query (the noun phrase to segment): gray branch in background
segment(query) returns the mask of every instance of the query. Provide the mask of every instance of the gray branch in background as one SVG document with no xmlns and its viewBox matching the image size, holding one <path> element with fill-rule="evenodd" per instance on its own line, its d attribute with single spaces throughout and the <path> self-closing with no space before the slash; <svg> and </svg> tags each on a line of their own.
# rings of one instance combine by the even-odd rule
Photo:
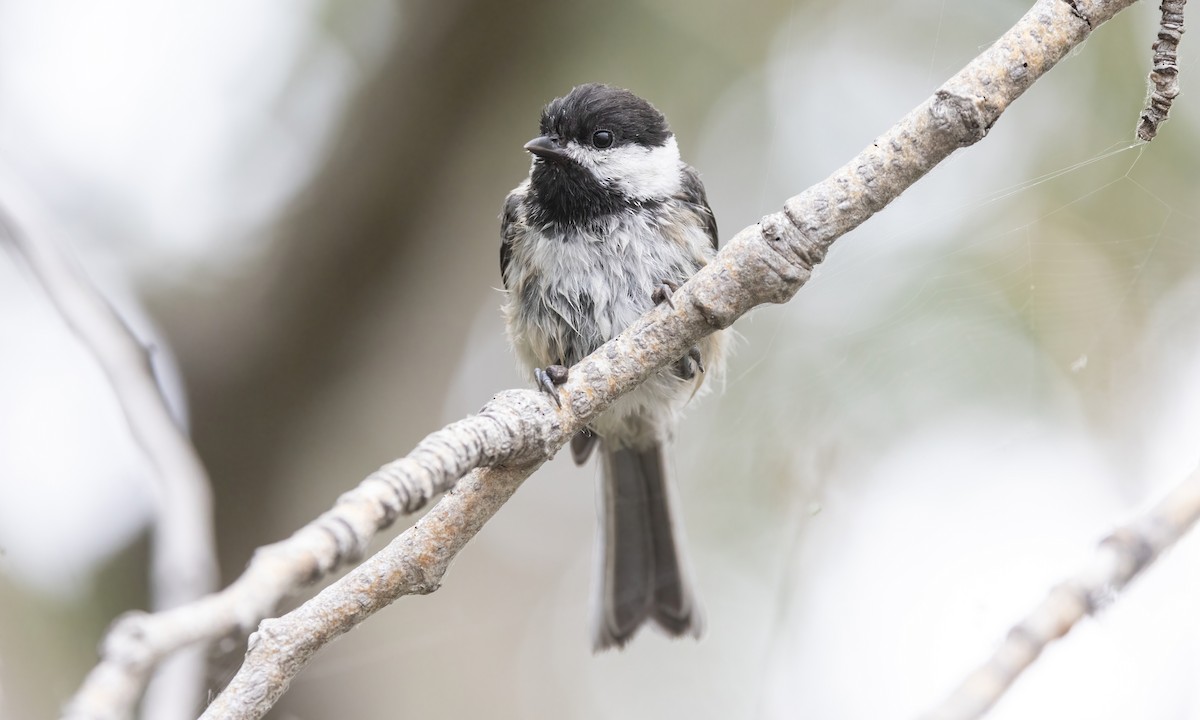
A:
<svg viewBox="0 0 1200 720">
<path fill-rule="evenodd" d="M 153 467 L 156 491 L 150 579 L 153 608 L 166 611 L 205 596 L 217 587 L 218 574 L 212 515 L 212 499 L 208 476 L 191 443 L 173 417 L 154 375 L 149 353 L 105 298 L 93 287 L 82 270 L 55 243 L 58 234 L 15 180 L 0 176 L 0 227 L 4 241 L 25 263 L 70 328 L 92 354 L 109 381 L 133 437 Z M 142 710 L 147 718 L 169 720 L 192 717 L 203 700 L 207 676 L 205 647 L 192 647 L 158 667 Z M 78 698 L 80 712 L 89 716 L 93 707 L 120 706 L 132 709 L 156 665 L 133 668 L 127 664 L 117 676 L 121 682 L 105 682 L 102 697 L 82 693 Z"/>
<path fill-rule="evenodd" d="M 1160 124 L 1166 121 L 1173 101 L 1179 95 L 1178 72 L 1178 45 L 1184 30 L 1184 8 L 1187 0 L 1162 0 L 1160 7 L 1161 17 L 1157 39 L 1153 46 L 1153 65 L 1148 80 L 1149 85 L 1146 106 L 1140 116 L 1136 132 L 1139 139 L 1148 142 L 1156 137 Z"/>
<path fill-rule="evenodd" d="M 394 506 L 414 510 L 465 471 L 485 465 L 521 464 L 519 468 L 485 470 L 473 475 L 430 513 L 430 518 L 402 535 L 364 565 L 284 617 L 265 622 L 252 640 L 242 668 L 205 714 L 204 718 L 261 718 L 317 650 L 400 596 L 435 589 L 453 557 L 529 472 L 559 449 L 572 434 L 656 370 L 683 355 L 700 337 L 729 325 L 758 304 L 786 302 L 804 285 L 832 242 L 880 210 L 955 150 L 981 140 L 1010 103 L 1100 25 L 1133 2 L 1040 0 L 1012 29 L 874 143 L 824 181 L 786 202 L 784 209 L 739 232 L 712 262 L 674 294 L 674 308 L 662 304 L 571 370 L 569 381 L 559 390 L 565 400 L 560 408 L 532 391 L 509 391 L 494 398 L 482 411 L 492 439 L 507 439 L 506 447 L 486 446 L 475 437 L 461 437 L 454 425 L 427 438 L 415 452 L 385 472 L 387 485 L 395 488 Z M 444 451 L 445 464 L 433 467 L 426 465 L 430 445 Z M 469 420 L 458 423 L 462 431 L 476 426 Z"/>
<path fill-rule="evenodd" d="M 1018 624 L 1013 627 L 989 659 L 965 679 L 942 705 L 924 716 L 922 720 L 970 720 L 981 717 L 996 703 L 1023 671 L 1033 663 L 1048 644 L 1062 637 L 1084 617 L 1093 614 L 1193 526 L 1200 517 L 1200 467 L 1148 512 L 1132 523 L 1113 532 L 1100 543 L 1097 553 L 1080 573 L 1052 589 L 1046 598 Z"/>
</svg>

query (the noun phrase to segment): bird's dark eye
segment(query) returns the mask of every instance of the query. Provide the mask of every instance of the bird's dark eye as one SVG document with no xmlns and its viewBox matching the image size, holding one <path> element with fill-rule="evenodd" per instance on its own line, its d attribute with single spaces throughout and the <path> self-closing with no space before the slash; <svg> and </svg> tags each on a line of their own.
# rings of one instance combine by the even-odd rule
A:
<svg viewBox="0 0 1200 720">
<path fill-rule="evenodd" d="M 605 149 L 612 146 L 614 139 L 612 132 L 605 130 L 598 130 L 593 134 L 592 141 L 594 147 L 601 149 Z"/>
</svg>

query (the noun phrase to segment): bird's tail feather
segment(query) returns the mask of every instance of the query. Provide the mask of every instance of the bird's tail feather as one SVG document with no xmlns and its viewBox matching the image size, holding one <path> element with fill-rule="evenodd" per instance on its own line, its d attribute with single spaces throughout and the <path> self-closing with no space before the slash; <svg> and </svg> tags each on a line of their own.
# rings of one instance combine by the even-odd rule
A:
<svg viewBox="0 0 1200 720">
<path fill-rule="evenodd" d="M 657 442 L 646 448 L 611 447 L 602 442 L 602 473 L 599 532 L 598 581 L 593 611 L 593 646 L 596 651 L 624 645 L 648 619 L 669 635 L 699 637 L 703 629 L 703 614 L 692 590 L 679 527 L 672 513 L 672 489 L 666 476 L 661 444 Z"/>
</svg>

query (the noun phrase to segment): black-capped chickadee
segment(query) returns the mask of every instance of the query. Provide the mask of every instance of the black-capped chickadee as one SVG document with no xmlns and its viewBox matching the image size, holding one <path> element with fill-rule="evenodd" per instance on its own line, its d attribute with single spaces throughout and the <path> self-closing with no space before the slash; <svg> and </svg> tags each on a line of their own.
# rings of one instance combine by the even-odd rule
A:
<svg viewBox="0 0 1200 720">
<path fill-rule="evenodd" d="M 566 381 L 567 369 L 619 333 L 706 264 L 717 249 L 717 227 L 698 173 L 681 160 L 675 138 L 659 110 L 629 91 L 600 84 L 585 84 L 550 102 L 541 114 L 540 135 L 524 146 L 533 156 L 529 177 L 507 196 L 502 215 L 500 262 L 506 297 L 504 309 L 509 337 L 519 359 L 537 383 L 558 401 L 557 385 Z M 720 370 L 725 348 L 724 334 L 716 333 L 617 401 L 571 441 L 574 461 L 584 463 L 597 443 L 601 446 L 603 477 L 599 500 L 598 579 L 594 596 L 592 633 L 594 650 L 623 646 L 647 619 L 672 636 L 701 635 L 704 616 L 691 587 L 678 518 L 672 513 L 673 487 L 667 479 L 662 447 L 671 437 L 679 409 L 697 392 L 706 376 Z"/>
</svg>

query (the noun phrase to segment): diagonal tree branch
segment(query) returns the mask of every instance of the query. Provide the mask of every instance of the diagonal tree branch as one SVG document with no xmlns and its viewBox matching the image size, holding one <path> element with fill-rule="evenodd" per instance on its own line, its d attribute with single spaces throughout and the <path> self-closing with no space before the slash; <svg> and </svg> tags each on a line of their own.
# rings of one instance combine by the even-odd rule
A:
<svg viewBox="0 0 1200 720">
<path fill-rule="evenodd" d="M 1200 467 L 1147 512 L 1130 524 L 1113 532 L 1100 543 L 1097 553 L 1080 573 L 1052 589 L 1046 598 L 1018 624 L 1014 626 L 988 660 L 976 670 L 937 708 L 923 716 L 923 720 L 968 720 L 980 717 L 995 704 L 1025 669 L 1029 667 L 1050 643 L 1062 637 L 1081 620 L 1102 608 L 1113 594 L 1123 588 L 1194 525 L 1200 517 Z"/>
<path fill-rule="evenodd" d="M 615 399 L 682 354 L 702 336 L 729 325 L 758 304 L 787 302 L 805 282 L 832 242 L 880 210 L 952 152 L 981 140 L 1010 103 L 1104 22 L 1133 0 L 1040 0 L 1009 32 L 860 154 L 821 183 L 787 201 L 785 208 L 737 234 L 712 263 L 674 294 L 674 308 L 662 304 L 573 369 L 561 391 L 565 401 L 560 408 L 537 392 L 516 390 L 498 394 L 480 413 L 430 435 L 408 456 L 386 466 L 341 498 L 335 507 L 285 541 L 260 549 L 243 576 L 222 592 L 164 613 L 127 615 L 115 624 L 102 647 L 102 657 L 67 712 L 73 718 L 124 718 L 149 669 L 180 647 L 258 624 L 285 595 L 360 557 L 372 536 L 402 513 L 414 512 L 475 468 L 489 467 L 465 480 L 426 517 L 368 562 L 292 613 L 262 625 L 237 676 L 205 717 L 262 717 L 316 650 L 401 595 L 435 590 L 451 559 L 532 471 Z"/>
<path fill-rule="evenodd" d="M 422 503 L 453 481 L 460 469 L 491 463 L 531 462 L 520 469 L 476 473 L 430 514 L 438 518 L 404 533 L 376 557 L 288 615 L 264 624 L 253 640 L 243 667 L 203 717 L 259 718 L 265 714 L 316 650 L 403 594 L 435 589 L 451 559 L 496 508 L 491 501 L 506 499 L 523 477 L 560 448 L 573 433 L 656 370 L 682 355 L 698 338 L 729 325 L 758 304 L 786 302 L 804 285 L 832 242 L 880 210 L 955 150 L 981 140 L 1011 102 L 1097 28 L 1133 0 L 1040 0 L 1012 29 L 864 151 L 824 181 L 787 201 L 783 210 L 738 233 L 708 266 L 675 293 L 673 307 L 661 305 L 572 369 L 561 408 L 528 391 L 509 391 L 492 400 L 479 415 L 513 424 L 496 429 L 508 445 L 484 449 L 474 440 L 451 439 L 451 428 L 436 433 L 421 444 L 447 448 L 455 461 L 436 470 L 406 457 L 387 479 L 406 509 Z M 470 458 L 462 463 L 457 450 L 468 450 Z"/>
<path fill-rule="evenodd" d="M 264 620 L 250 640 L 246 661 L 231 683 L 204 712 L 203 719 L 262 717 L 269 711 L 293 678 L 318 650 L 403 595 L 426 594 L 437 590 L 452 559 L 500 508 L 541 462 L 531 465 L 479 469 L 466 476 L 414 526 L 397 537 L 388 546 L 296 610 L 279 619 Z"/>
<path fill-rule="evenodd" d="M 101 662 L 91 671 L 65 711 L 64 719 L 114 720 L 128 716 L 153 668 L 176 650 L 203 641 L 253 629 L 262 619 L 271 615 L 282 598 L 361 557 L 371 538 L 401 515 L 417 511 L 434 496 L 448 490 L 470 469 L 503 461 L 516 462 L 526 458 L 545 458 L 568 439 L 543 396 L 530 391 L 511 391 L 499 395 L 477 415 L 452 424 L 428 436 L 406 457 L 389 463 L 339 499 L 335 506 L 285 540 L 259 549 L 243 575 L 225 589 L 187 605 L 152 614 L 131 611 L 116 621 L 101 646 Z M 521 480 L 536 468 L 527 466 Z"/>
<path fill-rule="evenodd" d="M 133 437 L 153 467 L 157 491 L 150 578 L 153 606 L 158 610 L 168 610 L 209 594 L 217 587 L 216 545 L 213 531 L 211 491 L 208 476 L 187 436 L 175 421 L 156 380 L 148 350 L 74 262 L 53 243 L 54 230 L 14 180 L 0 176 L 0 195 L 10 206 L 0 208 L 0 240 L 9 246 L 24 262 L 75 335 L 82 341 L 107 376 Z M 202 700 L 206 675 L 206 654 L 202 647 L 180 655 L 158 668 L 154 680 L 157 690 L 144 706 L 146 716 L 165 719 L 189 717 Z M 131 707 L 156 666 L 148 665 L 125 706 Z"/>
</svg>

